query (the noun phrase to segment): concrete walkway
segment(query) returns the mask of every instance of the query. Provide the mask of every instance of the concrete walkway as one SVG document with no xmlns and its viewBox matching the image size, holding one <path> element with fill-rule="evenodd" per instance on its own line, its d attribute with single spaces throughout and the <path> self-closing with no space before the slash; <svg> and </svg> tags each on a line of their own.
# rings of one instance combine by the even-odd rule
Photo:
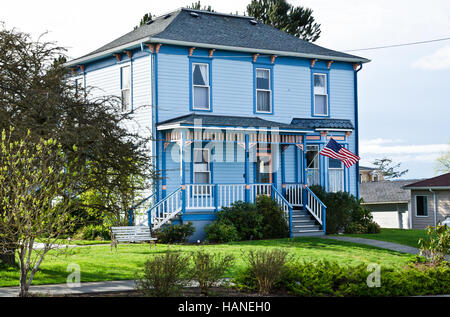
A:
<svg viewBox="0 0 450 317">
<path fill-rule="evenodd" d="M 135 282 L 132 280 L 125 280 L 121 281 L 116 281 L 94 282 L 81 283 L 80 287 L 69 287 L 65 284 L 59 284 L 37 285 L 30 287 L 30 293 L 37 293 L 45 295 L 57 295 L 76 294 L 95 293 L 112 292 L 127 291 L 131 291 L 135 289 Z M 19 287 L 0 287 L 0 297 L 14 297 L 18 296 L 19 292 Z"/>
<path fill-rule="evenodd" d="M 368 245 L 372 246 L 391 250 L 395 251 L 409 254 L 418 255 L 420 249 L 412 247 L 395 243 L 377 240 L 368 239 L 356 237 L 336 236 L 330 236 L 328 235 L 323 237 L 324 238 L 336 240 L 340 241 L 344 241 L 362 244 Z M 450 262 L 450 256 L 448 254 L 445 259 Z"/>
</svg>

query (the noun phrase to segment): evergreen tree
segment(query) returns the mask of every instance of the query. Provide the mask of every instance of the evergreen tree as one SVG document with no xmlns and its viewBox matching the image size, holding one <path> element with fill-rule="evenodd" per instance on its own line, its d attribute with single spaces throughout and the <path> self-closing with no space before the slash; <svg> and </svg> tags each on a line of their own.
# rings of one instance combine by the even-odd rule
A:
<svg viewBox="0 0 450 317">
<path fill-rule="evenodd" d="M 304 40 L 314 42 L 319 38 L 321 33 L 320 24 L 316 23 L 312 14 L 312 10 L 301 6 L 295 7 L 287 2 L 286 0 L 252 0 L 250 4 L 247 7 L 247 15 L 252 16 L 264 23 L 274 27 Z"/>
</svg>

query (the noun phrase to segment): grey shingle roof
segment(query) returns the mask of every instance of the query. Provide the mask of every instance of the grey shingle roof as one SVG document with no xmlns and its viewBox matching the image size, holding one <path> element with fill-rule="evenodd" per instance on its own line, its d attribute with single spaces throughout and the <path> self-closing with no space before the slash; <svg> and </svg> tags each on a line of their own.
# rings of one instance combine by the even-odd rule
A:
<svg viewBox="0 0 450 317">
<path fill-rule="evenodd" d="M 348 58 L 354 61 L 368 62 L 368 60 L 360 57 L 328 49 L 303 40 L 260 22 L 256 24 L 250 23 L 251 17 L 236 16 L 182 8 L 168 14 L 154 19 L 153 23 L 142 26 L 126 34 L 79 59 L 110 50 L 134 42 L 151 38 L 214 45 L 253 49 L 257 50 L 268 50 L 307 54 L 322 57 Z M 195 18 L 190 14 L 194 10 L 199 16 Z"/>
<path fill-rule="evenodd" d="M 368 182 L 360 184 L 360 196 L 366 203 L 395 202 L 408 202 L 410 199 L 410 191 L 402 188 L 402 187 L 414 182 L 418 180 L 403 180 L 399 181 L 390 181 Z"/>
<path fill-rule="evenodd" d="M 237 127 L 271 128 L 288 129 L 297 130 L 302 128 L 298 126 L 294 125 L 281 123 L 273 121 L 267 120 L 257 117 L 224 116 L 222 115 L 208 115 L 202 114 L 192 113 L 187 115 L 182 116 L 171 119 L 158 123 L 157 126 L 172 124 L 188 125 L 192 125 L 197 122 L 194 120 L 201 120 L 201 124 L 204 126 L 214 126 Z"/>
<path fill-rule="evenodd" d="M 316 129 L 325 128 L 348 129 L 354 129 L 354 127 L 350 120 L 344 119 L 321 119 L 301 118 L 294 118 L 291 123 L 291 124 L 300 126 L 306 128 L 311 128 Z"/>
</svg>

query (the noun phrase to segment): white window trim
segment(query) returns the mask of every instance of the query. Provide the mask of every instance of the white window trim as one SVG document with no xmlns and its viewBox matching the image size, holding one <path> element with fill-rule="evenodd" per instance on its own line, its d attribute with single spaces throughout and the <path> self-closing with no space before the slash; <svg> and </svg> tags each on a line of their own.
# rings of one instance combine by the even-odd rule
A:
<svg viewBox="0 0 450 317">
<path fill-rule="evenodd" d="M 345 191 L 345 172 L 343 164 L 343 162 L 341 162 L 341 167 L 339 168 L 330 168 L 329 166 L 329 161 L 328 163 L 328 168 L 329 170 L 333 170 L 342 171 L 342 186 L 341 191 Z M 330 177 L 328 172 L 328 183 L 330 183 L 329 180 Z M 329 160 L 330 162 L 331 158 L 329 158 Z"/>
<path fill-rule="evenodd" d="M 192 79 L 192 109 L 195 110 L 201 110 L 206 111 L 211 110 L 211 106 L 210 85 L 210 71 L 209 66 L 211 66 L 207 63 L 201 63 L 195 62 L 197 63 L 192 63 L 192 71 L 191 75 Z M 198 85 L 194 84 L 194 73 L 195 65 L 206 65 L 207 69 L 208 78 L 207 85 Z M 208 108 L 196 107 L 195 102 L 195 87 L 206 88 L 208 88 L 208 96 L 207 100 L 208 104 Z"/>
<path fill-rule="evenodd" d="M 255 71 L 255 79 L 256 99 L 255 112 L 260 113 L 267 113 L 271 114 L 272 112 L 272 98 L 271 79 L 271 69 L 269 68 L 256 68 Z M 269 75 L 268 74 L 269 85 L 269 89 L 259 89 L 257 86 L 257 71 L 260 70 L 268 71 Z M 264 111 L 258 110 L 258 91 L 267 92 L 269 92 L 269 111 Z"/>
<path fill-rule="evenodd" d="M 415 195 L 415 216 L 421 218 L 425 218 L 429 217 L 430 213 L 429 214 L 428 203 L 428 196 L 426 195 Z M 417 201 L 417 197 L 420 197 L 418 196 L 422 197 L 426 197 L 426 208 L 427 214 L 425 215 L 418 215 L 417 212 L 417 205 L 418 207 Z"/>
<path fill-rule="evenodd" d="M 131 112 L 133 104 L 132 97 L 133 96 L 132 91 L 133 82 L 132 81 L 132 68 L 131 63 L 126 63 L 128 64 L 124 64 L 120 65 L 119 70 L 120 81 L 121 101 L 121 111 L 124 113 Z M 125 67 L 129 67 L 129 73 L 130 79 L 129 77 L 130 83 L 130 87 L 125 89 L 123 89 L 122 70 Z M 125 90 L 129 90 L 129 109 L 124 109 L 123 100 L 122 101 L 123 91 L 127 91 Z"/>
<path fill-rule="evenodd" d="M 313 102 L 314 116 L 322 116 L 326 117 L 329 116 L 329 103 L 328 88 L 328 84 L 327 79 L 328 81 L 328 75 L 324 73 L 313 73 L 313 96 L 314 94 Z M 316 113 L 315 96 L 317 95 L 326 96 L 326 114 L 320 114 Z M 325 78 L 325 82 L 324 80 L 325 85 L 324 89 L 325 93 L 324 94 L 320 93 L 316 93 L 315 91 L 314 80 L 314 76 L 317 75 L 324 76 Z"/>
<path fill-rule="evenodd" d="M 82 82 L 82 86 L 81 84 L 82 89 L 85 89 L 85 79 L 84 75 L 82 75 L 74 77 L 74 80 L 76 92 L 78 95 L 78 81 L 81 80 Z"/>
<path fill-rule="evenodd" d="M 195 153 L 193 153 L 193 181 L 192 179 L 193 184 L 211 184 L 211 156 L 210 149 L 208 148 L 194 148 L 193 151 L 206 151 L 207 153 L 207 159 L 208 171 L 196 171 L 195 169 L 196 163 L 194 159 L 195 159 Z M 196 183 L 195 180 L 196 179 L 195 174 L 198 173 L 205 173 L 207 172 L 209 176 L 208 179 L 208 183 Z"/>
</svg>

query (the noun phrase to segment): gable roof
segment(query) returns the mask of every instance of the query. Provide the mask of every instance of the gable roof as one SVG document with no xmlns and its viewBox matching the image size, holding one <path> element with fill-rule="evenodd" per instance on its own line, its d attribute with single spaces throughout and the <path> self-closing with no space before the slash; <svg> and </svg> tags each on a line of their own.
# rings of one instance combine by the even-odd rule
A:
<svg viewBox="0 0 450 317">
<path fill-rule="evenodd" d="M 212 48 L 265 54 L 270 54 L 345 61 L 352 62 L 370 62 L 364 58 L 328 49 L 298 38 L 292 35 L 260 22 L 252 23 L 253 17 L 238 16 L 184 8 L 180 8 L 170 13 L 154 19 L 152 23 L 144 25 L 124 35 L 88 54 L 67 63 L 68 66 L 74 65 L 103 57 L 116 52 L 121 52 L 127 48 L 138 47 L 143 43 L 157 43 Z"/>
<path fill-rule="evenodd" d="M 393 203 L 407 203 L 410 199 L 410 191 L 404 188 L 404 186 L 416 181 L 418 180 L 403 180 L 399 181 L 390 181 L 368 182 L 359 184 L 360 192 L 360 196 L 364 201 L 364 203 L 370 204 Z"/>
<path fill-rule="evenodd" d="M 421 188 L 431 188 L 442 187 L 446 188 L 447 186 L 450 190 L 450 173 L 447 173 L 442 175 L 427 179 L 407 185 L 407 186 L 404 187 L 408 189 Z"/>
</svg>

